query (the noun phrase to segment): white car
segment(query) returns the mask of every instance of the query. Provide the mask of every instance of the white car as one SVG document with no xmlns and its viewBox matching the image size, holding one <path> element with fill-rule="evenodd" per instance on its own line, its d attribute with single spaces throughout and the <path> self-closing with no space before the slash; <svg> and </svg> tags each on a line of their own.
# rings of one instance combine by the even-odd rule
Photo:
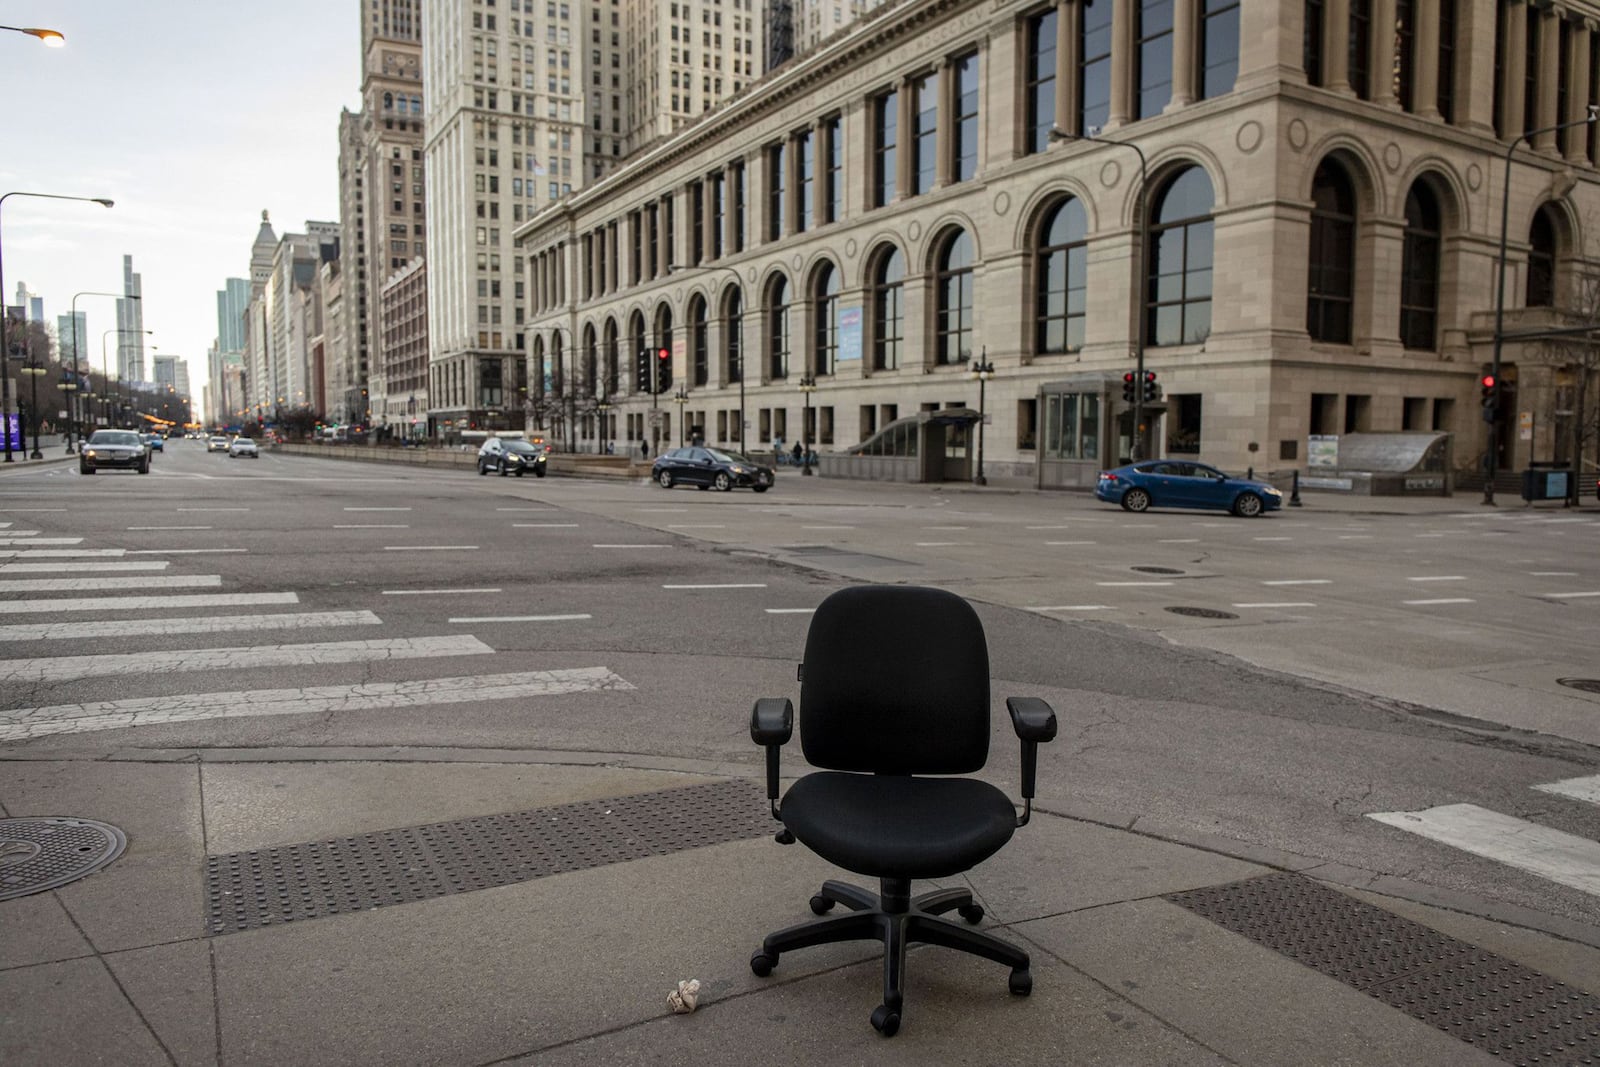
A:
<svg viewBox="0 0 1600 1067">
<path fill-rule="evenodd" d="M 227 438 L 220 435 L 216 435 L 207 439 L 207 452 L 227 452 L 229 448 L 229 442 Z"/>
<path fill-rule="evenodd" d="M 245 437 L 236 437 L 228 446 L 228 453 L 231 458 L 245 457 L 254 458 L 259 458 L 259 452 L 256 444 L 252 439 Z"/>
</svg>

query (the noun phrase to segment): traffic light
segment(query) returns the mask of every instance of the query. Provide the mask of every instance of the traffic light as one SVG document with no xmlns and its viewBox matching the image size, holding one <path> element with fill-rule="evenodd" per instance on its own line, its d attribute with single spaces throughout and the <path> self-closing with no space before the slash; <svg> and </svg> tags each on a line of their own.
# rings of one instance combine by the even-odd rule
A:
<svg viewBox="0 0 1600 1067">
<path fill-rule="evenodd" d="M 1493 374 L 1485 374 L 1481 380 L 1481 400 L 1484 421 L 1491 423 L 1495 422 L 1498 416 L 1498 383 Z"/>
<path fill-rule="evenodd" d="M 1158 396 L 1157 374 L 1153 371 L 1145 371 L 1142 386 L 1142 397 L 1146 403 L 1155 401 Z"/>
<path fill-rule="evenodd" d="M 1135 387 L 1136 377 L 1133 372 L 1126 372 L 1123 377 L 1123 397 L 1125 402 L 1129 404 L 1133 403 L 1135 399 Z"/>
<path fill-rule="evenodd" d="M 654 392 L 659 395 L 665 394 L 670 388 L 672 384 L 672 370 L 670 349 L 666 347 L 660 347 L 656 352 L 655 384 Z"/>
<path fill-rule="evenodd" d="M 649 348 L 641 348 L 637 353 L 636 376 L 636 388 L 643 393 L 652 391 L 653 380 L 652 353 Z"/>
</svg>

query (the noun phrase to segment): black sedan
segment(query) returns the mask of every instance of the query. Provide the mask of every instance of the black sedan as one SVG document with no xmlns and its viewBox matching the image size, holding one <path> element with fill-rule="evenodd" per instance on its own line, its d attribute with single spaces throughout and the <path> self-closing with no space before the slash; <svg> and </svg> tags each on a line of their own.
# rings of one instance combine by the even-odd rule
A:
<svg viewBox="0 0 1600 1067">
<path fill-rule="evenodd" d="M 548 450 L 542 443 L 531 443 L 521 439 L 490 437 L 480 449 L 477 462 L 478 473 L 483 476 L 493 469 L 502 476 L 513 474 L 520 477 L 528 471 L 541 478 L 547 476 Z"/>
<path fill-rule="evenodd" d="M 79 467 L 81 474 L 92 474 L 101 469 L 122 469 L 135 470 L 142 474 L 148 474 L 150 467 L 150 454 L 140 434 L 131 430 L 100 429 L 95 431 L 83 445 L 80 452 Z"/>
<path fill-rule="evenodd" d="M 736 487 L 748 487 L 759 493 L 764 492 L 773 485 L 774 473 L 772 469 L 757 463 L 742 454 L 704 447 L 688 447 L 667 451 L 658 456 L 652 467 L 652 479 L 664 489 L 678 484 L 693 485 L 702 490 L 714 488 L 720 491 L 728 491 Z"/>
</svg>

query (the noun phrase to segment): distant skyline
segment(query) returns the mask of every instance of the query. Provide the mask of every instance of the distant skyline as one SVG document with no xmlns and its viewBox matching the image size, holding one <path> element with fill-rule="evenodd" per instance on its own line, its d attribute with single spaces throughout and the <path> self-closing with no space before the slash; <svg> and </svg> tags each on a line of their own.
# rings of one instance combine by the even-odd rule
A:
<svg viewBox="0 0 1600 1067">
<path fill-rule="evenodd" d="M 66 47 L 53 50 L 22 34 L 0 33 L 0 92 L 9 102 L 9 137 L 0 149 L 0 193 L 19 191 L 114 199 L 115 208 L 13 195 L 0 213 L 7 298 L 21 281 L 42 298 L 48 323 L 68 314 L 74 292 L 121 292 L 123 255 L 130 255 L 143 279 L 143 321 L 148 349 L 187 360 L 196 404 L 207 379 L 206 353 L 217 333 L 217 294 L 229 277 L 247 277 L 251 244 L 267 209 L 276 232 L 301 232 L 306 221 L 338 219 L 338 127 L 341 107 L 360 108 L 359 7 L 339 0 L 283 0 L 267 5 L 160 0 L 129 4 L 121 0 L 7 0 L 0 20 L 11 25 L 47 27 L 65 34 Z M 76 306 L 90 324 L 84 353 L 99 368 L 101 334 L 116 324 L 114 300 L 82 296 Z M 116 337 L 108 348 L 115 370 Z"/>
</svg>

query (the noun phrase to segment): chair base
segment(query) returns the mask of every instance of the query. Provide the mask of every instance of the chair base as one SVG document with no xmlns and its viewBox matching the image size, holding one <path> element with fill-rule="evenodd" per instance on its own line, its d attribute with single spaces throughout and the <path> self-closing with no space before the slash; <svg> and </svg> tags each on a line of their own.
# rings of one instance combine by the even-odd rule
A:
<svg viewBox="0 0 1600 1067">
<path fill-rule="evenodd" d="M 761 950 L 751 957 L 752 972 L 763 978 L 771 973 L 782 953 L 821 944 L 872 939 L 884 944 L 884 1001 L 871 1016 L 872 1025 L 887 1037 L 898 1031 L 902 1009 L 906 951 L 911 943 L 938 944 L 1010 966 L 1009 991 L 1025 997 L 1032 990 L 1029 954 L 1000 939 L 941 917 L 944 912 L 956 911 L 971 924 L 980 921 L 984 912 L 966 889 L 936 890 L 911 899 L 909 879 L 882 879 L 880 894 L 835 880 L 825 881 L 819 894 L 811 899 L 812 910 L 822 918 L 776 931 L 765 938 Z M 825 915 L 837 903 L 851 910 L 845 915 Z"/>
</svg>

